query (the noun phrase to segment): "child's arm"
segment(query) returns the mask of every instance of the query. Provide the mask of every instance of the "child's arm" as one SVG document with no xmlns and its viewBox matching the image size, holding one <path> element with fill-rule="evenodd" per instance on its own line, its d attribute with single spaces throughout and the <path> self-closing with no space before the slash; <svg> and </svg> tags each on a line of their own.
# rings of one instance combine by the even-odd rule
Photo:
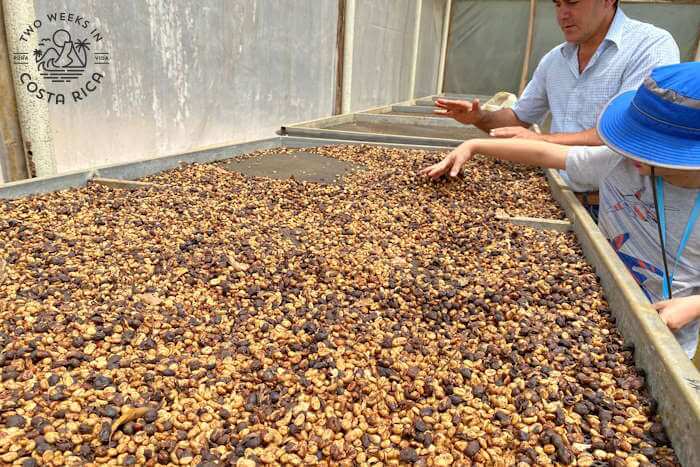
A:
<svg viewBox="0 0 700 467">
<path fill-rule="evenodd" d="M 669 300 L 658 302 L 652 306 L 658 311 L 661 318 L 672 332 L 676 332 L 694 320 L 700 318 L 700 295 L 695 295 L 691 296 L 676 298 Z"/>
<path fill-rule="evenodd" d="M 541 141 L 522 139 L 474 139 L 466 141 L 451 152 L 441 162 L 425 168 L 420 171 L 420 175 L 428 176 L 435 179 L 449 172 L 450 176 L 454 177 L 458 175 L 463 165 L 475 154 L 481 154 L 499 159 L 527 165 L 536 165 L 547 168 L 565 169 L 567 153 L 570 148 L 566 146 L 558 145 Z"/>
</svg>

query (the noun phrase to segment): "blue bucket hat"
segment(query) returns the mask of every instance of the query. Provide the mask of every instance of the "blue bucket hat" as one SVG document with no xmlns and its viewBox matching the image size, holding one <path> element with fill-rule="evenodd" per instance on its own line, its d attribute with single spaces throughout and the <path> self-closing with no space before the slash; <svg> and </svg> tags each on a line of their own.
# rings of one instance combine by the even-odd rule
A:
<svg viewBox="0 0 700 467">
<path fill-rule="evenodd" d="M 609 102 L 599 118 L 597 127 L 600 137 L 610 148 L 627 157 L 652 166 L 690 170 L 700 170 L 700 62 L 689 62 L 655 68 L 638 90 L 621 93 Z"/>
</svg>

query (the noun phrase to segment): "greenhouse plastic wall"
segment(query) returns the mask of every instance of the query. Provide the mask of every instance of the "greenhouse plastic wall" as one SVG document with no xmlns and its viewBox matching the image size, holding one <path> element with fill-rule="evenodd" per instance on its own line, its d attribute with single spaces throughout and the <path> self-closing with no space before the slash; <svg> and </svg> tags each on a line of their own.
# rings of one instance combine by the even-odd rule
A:
<svg viewBox="0 0 700 467">
<path fill-rule="evenodd" d="M 349 0 L 355 7 L 349 12 L 355 14 L 350 23 L 354 25 L 352 52 L 346 67 L 351 65 L 349 101 L 344 106 L 346 112 L 354 112 L 434 93 L 436 89 L 445 5 L 445 0 Z M 418 38 L 418 48 L 413 46 Z"/>
<path fill-rule="evenodd" d="M 354 23 L 355 27 L 352 60 L 352 73 L 349 111 L 356 111 L 393 102 L 405 100 L 411 97 L 410 87 L 413 59 L 413 48 L 417 8 L 417 2 L 407 2 L 403 0 L 356 0 Z"/>
<path fill-rule="evenodd" d="M 443 91 L 457 93 L 479 93 L 488 94 L 503 90 L 517 93 L 522 69 L 527 33 L 529 5 L 529 0 L 453 0 Z M 674 37 L 680 48 L 682 61 L 693 60 L 700 30 L 700 5 L 685 3 L 630 3 L 622 2 L 622 9 L 629 17 L 654 24 L 669 31 Z M 545 53 L 563 41 L 563 36 L 556 22 L 554 3 L 550 0 L 539 0 L 537 6 L 533 45 L 529 70 L 530 76 Z"/>
<path fill-rule="evenodd" d="M 55 45 L 51 34 L 61 27 L 69 31 L 74 46 L 87 40 L 87 57 L 102 53 L 109 63 L 98 67 L 105 78 L 75 103 L 68 91 L 66 104 L 49 104 L 49 117 L 57 173 L 109 163 L 125 162 L 145 157 L 162 156 L 207 147 L 246 141 L 270 135 L 283 124 L 332 115 L 335 107 L 338 15 L 338 0 L 171 0 L 125 0 L 117 2 L 97 2 L 93 0 L 34 0 L 32 17 L 43 23 L 32 31 L 44 52 Z M 348 100 L 344 104 L 346 111 L 355 111 L 430 94 L 436 91 L 446 0 L 346 0 L 352 4 L 353 24 L 351 52 Z M 27 47 L 28 65 L 38 74 L 33 47 Z M 91 74 L 86 73 L 76 87 L 84 87 Z M 19 91 L 28 92 L 24 82 Z"/>
<path fill-rule="evenodd" d="M 5 182 L 6 181 L 4 173 L 4 164 L 6 160 L 7 154 L 6 156 L 6 151 L 4 143 L 0 140 L 0 184 Z"/>
<path fill-rule="evenodd" d="M 670 32 L 679 46 L 682 61 L 693 61 L 700 31 L 700 4 L 630 3 L 622 3 L 622 9 L 628 17 L 653 24 Z M 556 21 L 554 6 L 550 0 L 538 0 L 537 15 L 535 25 L 535 32 L 529 73 L 531 77 L 539 60 L 551 49 L 564 40 Z"/>
<path fill-rule="evenodd" d="M 415 86 L 413 93 L 409 98 L 426 96 L 434 94 L 437 89 L 438 70 L 440 63 L 440 49 L 446 4 L 445 0 L 422 0 L 418 48 L 417 55 Z"/>
<path fill-rule="evenodd" d="M 211 0 L 189 1 L 133 0 L 113 2 L 97 2 L 90 0 L 35 0 L 36 17 L 44 22 L 40 32 L 54 27 L 46 17 L 55 12 L 71 13 L 91 22 L 86 30 L 74 21 L 66 28 L 78 39 L 88 39 L 91 52 L 108 52 L 110 64 L 102 67 L 105 77 L 95 90 L 80 101 L 50 106 L 50 117 L 58 172 L 181 152 L 203 147 L 253 139 L 269 135 L 284 121 L 300 121 L 332 113 L 335 80 L 337 0 Z M 94 27 L 102 40 L 87 35 Z"/>
<path fill-rule="evenodd" d="M 457 93 L 492 94 L 499 90 L 517 91 L 525 46 L 529 2 L 516 0 L 453 0 L 449 36 L 447 50 L 443 91 Z"/>
</svg>

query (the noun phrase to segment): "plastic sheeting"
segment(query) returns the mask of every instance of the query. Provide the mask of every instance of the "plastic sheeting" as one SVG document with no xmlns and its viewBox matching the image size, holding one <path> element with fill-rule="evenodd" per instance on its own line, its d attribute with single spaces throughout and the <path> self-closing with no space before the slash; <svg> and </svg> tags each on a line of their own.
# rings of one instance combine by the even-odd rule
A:
<svg viewBox="0 0 700 467">
<path fill-rule="evenodd" d="M 653 24 L 670 32 L 679 46 L 681 61 L 692 61 L 700 32 L 700 5 L 684 4 L 666 4 L 622 3 L 622 9 L 628 17 Z M 556 20 L 554 5 L 551 0 L 538 0 L 535 31 L 529 76 L 531 76 L 540 59 L 550 50 L 563 41 L 563 36 Z"/>
<path fill-rule="evenodd" d="M 349 111 L 353 112 L 433 94 L 436 92 L 446 1 L 442 0 L 355 0 L 355 25 L 353 45 L 351 86 Z M 414 90 L 411 87 L 414 58 L 416 62 Z M 414 41 L 418 33 L 418 49 L 414 51 Z M 416 21 L 419 10 L 421 17 Z"/>
<path fill-rule="evenodd" d="M 100 85 L 80 102 L 70 102 L 70 88 L 66 87 L 67 103 L 49 105 L 50 124 L 58 172 L 190 151 L 195 149 L 266 137 L 285 124 L 332 115 L 336 81 L 336 39 L 339 0 L 170 0 L 121 0 L 117 2 L 98 2 L 94 0 L 33 0 L 37 17 L 45 23 L 39 34 L 48 39 L 57 26 L 46 19 L 49 14 L 65 12 L 90 21 L 90 29 L 96 28 L 103 40 L 90 39 L 90 54 L 109 51 L 111 63 L 98 68 L 106 74 Z M 436 88 L 446 0 L 354 0 L 355 28 L 352 47 L 350 110 L 355 111 L 435 93 Z M 86 33 L 77 23 L 66 26 L 76 40 Z M 418 49 L 413 49 L 418 32 Z"/>
<path fill-rule="evenodd" d="M 419 43 L 417 54 L 417 63 L 414 95 L 409 97 L 422 97 L 437 93 L 437 83 L 440 58 L 442 35 L 446 4 L 445 0 L 423 0 L 421 12 Z"/>
<path fill-rule="evenodd" d="M 91 51 L 109 51 L 112 62 L 104 68 L 106 77 L 98 88 L 82 101 L 49 106 L 58 172 L 118 162 L 185 152 L 198 148 L 270 136 L 283 123 L 310 119 L 332 114 L 335 82 L 337 0 L 199 0 L 195 2 L 188 0 L 123 0 L 111 2 L 88 0 L 35 0 L 36 13 L 40 19 L 53 12 L 71 12 L 90 20 L 104 38 L 98 44 L 93 40 Z"/>
<path fill-rule="evenodd" d="M 529 8 L 529 0 L 453 0 L 444 87 L 444 92 L 489 94 L 501 90 L 518 91 L 526 42 Z M 670 4 L 650 3 L 622 3 L 622 8 L 629 17 L 652 23 L 669 31 L 680 46 L 682 60 L 693 60 L 700 29 L 700 5 L 677 3 Z M 545 53 L 564 40 L 556 21 L 554 3 L 550 0 L 538 0 L 532 53 L 529 72 L 530 76 Z"/>
<path fill-rule="evenodd" d="M 453 0 L 450 30 L 447 49 L 445 74 L 443 92 L 474 94 L 492 94 L 497 91 L 508 91 L 517 93 L 520 78 L 527 28 L 529 5 L 528 1 L 501 0 Z"/>
<path fill-rule="evenodd" d="M 0 183 L 2 183 L 6 181 L 6 179 L 4 173 L 4 164 L 7 158 L 7 156 L 4 143 L 0 141 Z"/>
<path fill-rule="evenodd" d="M 700 36 L 700 4 L 657 4 L 653 5 L 645 4 L 623 4 L 623 11 L 632 18 L 653 24 L 670 32 L 674 37 L 679 46 L 681 61 L 693 61 L 695 57 L 695 52 Z"/>
<path fill-rule="evenodd" d="M 353 46 L 350 111 L 358 111 L 372 107 L 409 99 L 411 95 L 410 87 L 413 59 L 413 49 L 417 3 L 404 0 L 356 0 L 354 41 Z"/>
</svg>

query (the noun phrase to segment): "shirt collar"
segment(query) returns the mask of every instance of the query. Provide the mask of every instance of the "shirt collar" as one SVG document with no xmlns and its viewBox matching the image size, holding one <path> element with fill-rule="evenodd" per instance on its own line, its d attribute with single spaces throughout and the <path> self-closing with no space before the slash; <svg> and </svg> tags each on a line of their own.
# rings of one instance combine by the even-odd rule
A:
<svg viewBox="0 0 700 467">
<path fill-rule="evenodd" d="M 608 40 L 614 43 L 619 49 L 622 43 L 622 36 L 624 25 L 627 21 L 627 17 L 622 10 L 618 4 L 617 11 L 611 24 L 604 40 Z"/>
<path fill-rule="evenodd" d="M 624 25 L 628 19 L 622 10 L 619 4 L 618 4 L 616 13 L 603 41 L 609 41 L 616 45 L 618 49 L 621 47 L 622 41 L 622 36 Z M 566 42 L 561 49 L 562 54 L 567 58 L 578 49 L 578 45 L 570 42 Z"/>
</svg>

